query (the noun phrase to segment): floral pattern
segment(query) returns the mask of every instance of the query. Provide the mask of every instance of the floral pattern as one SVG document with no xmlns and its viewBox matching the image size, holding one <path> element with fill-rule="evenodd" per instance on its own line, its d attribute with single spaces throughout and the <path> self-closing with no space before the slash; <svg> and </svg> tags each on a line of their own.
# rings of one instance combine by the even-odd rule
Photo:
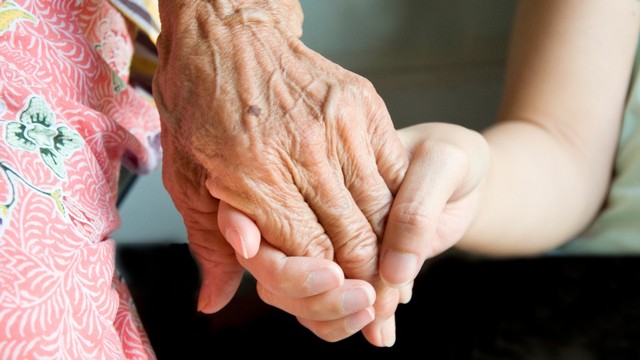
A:
<svg viewBox="0 0 640 360">
<path fill-rule="evenodd" d="M 131 23 L 107 0 L 61 1 L 40 0 L 0 1 L 0 358 L 22 359 L 41 358 L 70 359 L 154 359 L 155 355 L 137 313 L 126 284 L 115 269 L 115 241 L 108 235 L 121 225 L 116 205 L 119 173 L 122 165 L 141 175 L 156 168 L 161 156 L 157 143 L 160 128 L 157 110 L 127 82 L 128 60 L 132 54 Z"/>
<path fill-rule="evenodd" d="M 83 141 L 79 134 L 65 125 L 55 125 L 55 115 L 46 102 L 41 98 L 36 96 L 31 98 L 26 109 L 22 111 L 19 117 L 19 122 L 11 122 L 6 125 L 6 140 L 9 145 L 17 147 L 27 151 L 38 151 L 44 163 L 60 178 L 66 178 L 66 172 L 63 160 L 68 157 L 76 150 L 83 146 Z"/>
</svg>

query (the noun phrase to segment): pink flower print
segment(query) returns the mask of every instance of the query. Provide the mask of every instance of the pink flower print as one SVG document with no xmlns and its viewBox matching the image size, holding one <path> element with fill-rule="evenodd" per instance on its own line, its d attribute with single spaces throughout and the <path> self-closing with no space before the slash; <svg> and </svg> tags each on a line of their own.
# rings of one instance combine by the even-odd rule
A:
<svg viewBox="0 0 640 360">
<path fill-rule="evenodd" d="M 64 164 L 64 159 L 83 146 L 84 142 L 82 138 L 77 132 L 65 125 L 55 126 L 55 115 L 43 98 L 34 96 L 29 99 L 28 106 L 19 114 L 19 121 L 6 123 L 6 140 L 9 145 L 31 152 L 39 152 L 44 163 L 60 178 L 66 178 L 66 170 Z"/>
<path fill-rule="evenodd" d="M 94 46 L 96 51 L 105 61 L 120 79 L 124 81 L 128 80 L 130 62 L 133 52 L 133 46 L 128 33 L 123 33 L 121 29 L 126 29 L 126 25 L 123 18 L 120 13 L 110 8 L 107 14 L 100 22 L 95 29 L 95 37 L 98 42 Z M 119 84 L 114 82 L 117 90 Z"/>
</svg>

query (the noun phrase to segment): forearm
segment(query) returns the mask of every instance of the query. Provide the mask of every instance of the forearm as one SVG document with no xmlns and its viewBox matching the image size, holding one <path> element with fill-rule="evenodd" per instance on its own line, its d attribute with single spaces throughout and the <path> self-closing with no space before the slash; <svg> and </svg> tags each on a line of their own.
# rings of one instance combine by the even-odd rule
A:
<svg viewBox="0 0 640 360">
<path fill-rule="evenodd" d="M 273 26 L 281 28 L 292 36 L 300 37 L 302 33 L 303 12 L 298 0 L 175 0 L 159 0 L 159 6 L 163 30 L 170 30 L 181 24 L 186 27 L 188 23 L 200 25 L 218 25 L 228 28 L 237 25 L 258 24 L 262 23 L 268 26 Z"/>
<path fill-rule="evenodd" d="M 582 155 L 569 150 L 555 138 L 539 127 L 526 121 L 508 121 L 500 124 L 484 133 L 490 147 L 491 155 L 489 170 L 484 182 L 479 189 L 481 202 L 476 219 L 459 245 L 463 249 L 490 255 L 523 255 L 539 253 L 555 247 L 571 238 L 586 227 L 600 209 L 608 189 L 613 150 L 607 152 L 610 156 L 599 159 L 587 159 Z"/>
<path fill-rule="evenodd" d="M 484 133 L 491 149 L 490 169 L 485 182 L 479 189 L 481 201 L 479 214 L 461 243 L 460 247 L 493 254 L 529 254 L 546 250 L 566 241 L 584 229 L 599 211 L 607 194 L 638 34 L 638 2 L 625 0 L 611 1 L 552 0 L 548 1 L 523 1 L 518 11 L 510 55 L 502 109 L 498 123 Z"/>
</svg>

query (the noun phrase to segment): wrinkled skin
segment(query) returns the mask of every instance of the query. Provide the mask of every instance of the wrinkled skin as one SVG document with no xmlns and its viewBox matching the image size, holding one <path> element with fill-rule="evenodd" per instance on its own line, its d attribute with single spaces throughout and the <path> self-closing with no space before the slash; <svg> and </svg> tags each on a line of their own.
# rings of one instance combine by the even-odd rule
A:
<svg viewBox="0 0 640 360">
<path fill-rule="evenodd" d="M 204 274 L 199 308 L 207 313 L 217 311 L 228 303 L 239 285 L 242 269 L 220 230 L 216 218 L 220 199 L 241 211 L 257 224 L 265 241 L 289 255 L 319 257 L 336 261 L 342 267 L 347 278 L 367 280 L 376 287 L 376 320 L 363 330 L 366 338 L 375 345 L 384 346 L 383 331 L 392 331 L 393 314 L 398 303 L 399 291 L 383 284 L 378 275 L 378 247 L 392 200 L 408 165 L 408 158 L 383 102 L 367 80 L 340 67 L 307 48 L 300 41 L 302 14 L 297 1 L 166 1 L 159 1 L 163 28 L 158 42 L 159 64 L 154 81 L 154 96 L 162 119 L 163 181 L 186 225 L 191 248 Z"/>
<path fill-rule="evenodd" d="M 457 245 L 469 227 L 479 208 L 480 186 L 486 176 L 489 164 L 489 149 L 486 140 L 478 133 L 453 124 L 439 123 L 424 123 L 399 130 L 399 134 L 411 156 L 411 163 L 393 203 L 381 248 L 380 275 L 387 284 L 400 290 L 400 303 L 406 303 L 410 300 L 412 284 L 424 262 Z M 324 288 L 310 291 L 307 280 L 312 272 L 327 266 L 321 259 L 310 257 L 288 257 L 264 243 L 258 247 L 260 238 L 254 234 L 259 231 L 254 223 L 236 210 L 222 202 L 219 217 L 221 228 L 233 227 L 253 243 L 249 248 L 256 249 L 255 255 L 248 258 L 238 255 L 239 262 L 254 275 L 258 283 L 258 295 L 266 302 L 297 316 L 299 322 L 323 339 L 330 341 L 340 340 L 354 333 L 352 326 L 366 316 L 368 302 L 361 297 L 357 311 L 347 312 L 340 308 L 342 294 L 364 284 L 352 283 L 342 285 L 334 278 L 323 282 Z M 401 254 L 402 263 L 390 257 L 390 253 Z"/>
</svg>

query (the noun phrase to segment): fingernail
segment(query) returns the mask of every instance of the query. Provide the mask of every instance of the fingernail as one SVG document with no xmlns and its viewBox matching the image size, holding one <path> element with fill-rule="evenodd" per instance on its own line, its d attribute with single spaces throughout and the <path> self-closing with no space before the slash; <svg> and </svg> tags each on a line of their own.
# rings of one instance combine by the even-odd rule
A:
<svg viewBox="0 0 640 360">
<path fill-rule="evenodd" d="M 391 347 L 395 344 L 396 338 L 395 317 L 393 316 L 388 319 L 384 321 L 380 329 L 380 337 L 384 346 L 387 347 Z"/>
<path fill-rule="evenodd" d="M 341 285 L 341 273 L 332 267 L 326 267 L 310 272 L 307 278 L 307 285 L 310 291 L 314 294 L 321 293 L 335 288 Z"/>
<path fill-rule="evenodd" d="M 244 239 L 239 231 L 236 228 L 232 227 L 227 229 L 225 233 L 225 237 L 235 250 L 241 254 L 243 258 L 248 259 L 248 254 L 245 243 Z"/>
<path fill-rule="evenodd" d="M 405 286 L 408 283 L 413 280 L 416 274 L 418 260 L 416 255 L 408 253 L 401 253 L 391 250 L 387 250 L 384 255 L 381 266 L 381 274 L 384 280 L 389 286 L 397 288 Z"/>
<path fill-rule="evenodd" d="M 356 287 L 344 293 L 342 297 L 342 303 L 341 301 L 342 309 L 346 315 L 353 312 L 358 311 L 370 306 L 374 304 L 375 298 L 375 293 L 372 289 L 365 287 Z"/>
<path fill-rule="evenodd" d="M 367 325 L 373 321 L 375 317 L 373 307 L 369 307 L 369 308 L 352 315 L 347 318 L 347 324 L 348 328 L 355 332 L 360 330 Z"/>
</svg>

